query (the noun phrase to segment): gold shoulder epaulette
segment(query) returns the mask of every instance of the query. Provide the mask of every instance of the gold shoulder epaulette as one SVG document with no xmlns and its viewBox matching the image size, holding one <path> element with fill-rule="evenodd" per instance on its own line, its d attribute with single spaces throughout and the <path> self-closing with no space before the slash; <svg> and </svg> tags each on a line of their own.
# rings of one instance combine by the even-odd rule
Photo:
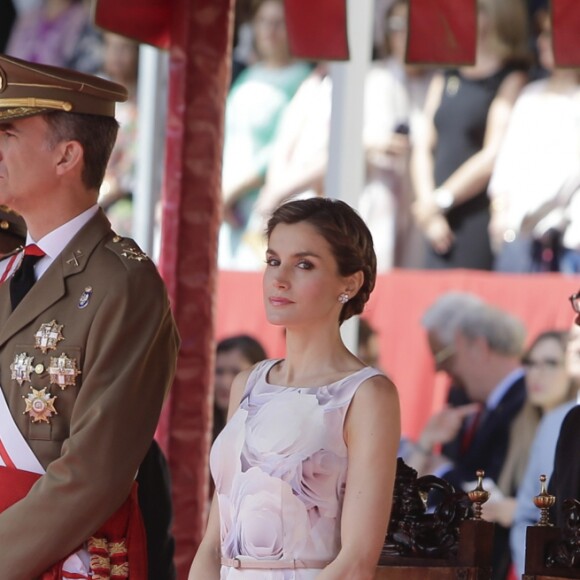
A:
<svg viewBox="0 0 580 580">
<path fill-rule="evenodd" d="M 121 257 L 127 260 L 131 260 L 140 262 L 149 260 L 149 258 L 138 246 L 134 240 L 115 235 L 107 245 L 112 250 Z"/>
</svg>

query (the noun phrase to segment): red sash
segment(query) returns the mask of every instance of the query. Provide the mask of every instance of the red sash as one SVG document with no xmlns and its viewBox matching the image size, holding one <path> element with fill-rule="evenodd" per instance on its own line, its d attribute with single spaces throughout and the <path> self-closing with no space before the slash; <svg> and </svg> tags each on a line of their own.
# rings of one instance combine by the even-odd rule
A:
<svg viewBox="0 0 580 580">
<path fill-rule="evenodd" d="M 147 556 L 145 532 L 138 504 L 137 491 L 137 483 L 134 483 L 129 496 L 120 508 L 88 539 L 87 548 L 91 558 L 91 569 L 96 577 L 109 580 L 147 580 Z M 0 513 L 24 498 L 37 480 L 43 476 L 33 473 L 0 466 Z M 55 564 L 41 576 L 39 580 L 61 580 L 64 559 Z"/>
</svg>

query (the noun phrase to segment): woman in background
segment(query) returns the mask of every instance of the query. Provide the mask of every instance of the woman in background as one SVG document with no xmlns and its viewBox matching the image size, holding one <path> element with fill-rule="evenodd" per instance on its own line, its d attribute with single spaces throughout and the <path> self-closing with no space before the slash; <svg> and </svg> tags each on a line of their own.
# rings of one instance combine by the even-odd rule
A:
<svg viewBox="0 0 580 580">
<path fill-rule="evenodd" d="M 245 235 L 259 189 L 263 185 L 280 119 L 283 112 L 299 86 L 309 73 L 311 68 L 306 64 L 295 62 L 289 53 L 284 14 L 283 0 L 259 0 L 255 3 L 252 24 L 258 61 L 241 72 L 232 86 L 226 102 L 222 180 L 222 197 L 224 205 L 223 222 L 220 231 L 218 261 L 219 268 L 232 269 L 259 269 L 262 265 L 262 254 L 256 255 L 252 242 L 245 239 Z"/>
<path fill-rule="evenodd" d="M 524 69 L 527 63 L 528 51 L 527 16 L 522 0 L 481 0 L 478 4 L 478 27 L 475 65 L 445 72 L 435 76 L 429 89 L 425 106 L 426 122 L 425 131 L 415 140 L 411 171 L 417 198 L 414 207 L 414 215 L 425 239 L 426 247 L 425 267 L 435 269 L 454 268 L 491 269 L 493 260 L 488 231 L 490 213 L 487 186 L 498 150 L 515 100 L 527 79 Z"/>
</svg>

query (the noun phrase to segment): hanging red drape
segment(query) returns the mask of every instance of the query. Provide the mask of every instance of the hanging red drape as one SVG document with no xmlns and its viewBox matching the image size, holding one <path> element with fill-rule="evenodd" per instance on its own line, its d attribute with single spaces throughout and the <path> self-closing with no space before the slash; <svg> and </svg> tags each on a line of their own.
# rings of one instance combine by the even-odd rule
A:
<svg viewBox="0 0 580 580">
<path fill-rule="evenodd" d="M 285 0 L 285 11 L 286 25 L 291 53 L 297 58 L 315 60 L 348 60 L 349 54 L 347 32 L 347 0 Z"/>
<path fill-rule="evenodd" d="M 580 67 L 580 38 L 578 34 L 580 27 L 580 3 L 576 0 L 551 0 L 552 18 L 554 59 L 557 67 L 571 67 L 576 68 Z"/>
<path fill-rule="evenodd" d="M 174 0 L 172 13 L 165 183 L 160 270 L 167 284 L 182 341 L 176 378 L 164 411 L 160 429 L 161 443 L 168 457 L 173 483 L 174 531 L 176 542 L 176 562 L 179 580 L 184 580 L 205 528 L 208 496 L 208 457 L 212 419 L 214 335 L 213 306 L 216 282 L 217 236 L 220 218 L 222 145 L 225 99 L 229 84 L 231 51 L 230 46 L 233 0 Z"/>
<path fill-rule="evenodd" d="M 477 25 L 477 0 L 409 0 L 409 24 L 406 59 L 410 63 L 450 65 L 456 66 L 474 64 L 475 56 Z"/>
<path fill-rule="evenodd" d="M 97 0 L 94 5 L 94 20 L 96 25 L 102 28 L 157 47 L 163 49 L 169 48 L 170 41 L 171 16 L 173 8 L 173 0 L 123 0 L 121 6 L 119 0 Z"/>
</svg>

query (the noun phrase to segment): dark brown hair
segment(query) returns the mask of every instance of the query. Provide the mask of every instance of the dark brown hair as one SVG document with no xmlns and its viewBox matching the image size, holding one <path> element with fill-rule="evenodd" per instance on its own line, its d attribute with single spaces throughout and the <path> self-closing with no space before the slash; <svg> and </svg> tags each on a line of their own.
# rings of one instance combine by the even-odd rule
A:
<svg viewBox="0 0 580 580">
<path fill-rule="evenodd" d="M 292 201 L 281 205 L 274 212 L 268 222 L 266 231 L 268 239 L 277 224 L 293 224 L 305 222 L 313 226 L 329 245 L 337 262 L 338 271 L 341 276 L 348 276 L 362 270 L 364 278 L 360 290 L 342 308 L 339 320 L 339 324 L 355 315 L 361 313 L 375 285 L 376 277 L 376 260 L 371 233 L 362 218 L 345 202 L 330 198 L 311 198 L 311 199 Z"/>
<path fill-rule="evenodd" d="M 82 146 L 84 153 L 84 165 L 82 174 L 83 184 L 89 189 L 99 189 L 103 181 L 106 169 L 116 138 L 119 126 L 115 118 L 98 115 L 80 114 L 61 112 L 51 112 L 43 115 L 49 127 L 51 138 L 49 146 L 54 147 L 58 143 L 64 141 L 78 141 Z"/>
</svg>

